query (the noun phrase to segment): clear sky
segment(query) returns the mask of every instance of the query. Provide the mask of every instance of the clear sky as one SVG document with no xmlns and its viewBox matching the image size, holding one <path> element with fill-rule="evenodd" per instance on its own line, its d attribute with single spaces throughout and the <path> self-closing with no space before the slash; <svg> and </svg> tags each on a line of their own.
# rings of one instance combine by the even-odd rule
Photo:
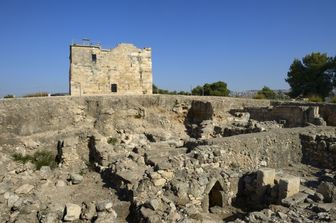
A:
<svg viewBox="0 0 336 223">
<path fill-rule="evenodd" d="M 230 90 L 259 89 L 265 85 L 275 89 L 285 89 L 290 88 L 284 80 L 290 64 L 294 58 L 300 58 L 314 51 L 324 52 L 331 56 L 336 56 L 336 0 L 330 0 L 128 0 L 98 0 L 94 1 L 56 0 L 0 0 L 0 96 L 11 93 L 18 95 L 37 91 L 68 92 L 69 46 L 73 40 L 78 42 L 83 38 L 89 38 L 93 41 L 100 42 L 104 48 L 111 48 L 122 42 L 132 43 L 139 47 L 152 47 L 153 75 L 154 83 L 162 88 L 173 90 L 189 90 L 197 85 L 220 80 L 227 82 Z"/>
</svg>

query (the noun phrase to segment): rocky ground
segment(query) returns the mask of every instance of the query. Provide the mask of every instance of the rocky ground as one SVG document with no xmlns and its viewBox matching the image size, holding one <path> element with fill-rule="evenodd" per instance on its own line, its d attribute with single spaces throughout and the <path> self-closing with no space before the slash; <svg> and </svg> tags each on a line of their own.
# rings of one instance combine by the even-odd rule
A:
<svg viewBox="0 0 336 223">
<path fill-rule="evenodd" d="M 304 125 L 286 129 L 286 125 L 295 125 L 283 120 L 255 120 L 244 109 L 220 111 L 220 103 L 197 101 L 182 101 L 164 102 L 164 106 L 153 105 L 154 102 L 145 100 L 142 105 L 120 102 L 119 112 L 106 101 L 94 103 L 90 100 L 79 106 L 66 102 L 75 114 L 59 117 L 54 111 L 62 107 L 58 106 L 50 110 L 40 118 L 36 115 L 28 120 L 24 113 L 20 120 L 12 114 L 21 109 L 17 104 L 0 107 L 0 121 L 2 125 L 0 139 L 0 222 L 34 222 L 38 223 L 69 222 L 330 222 L 336 221 L 336 128 L 328 125 L 317 113 L 311 118 L 320 122 L 310 123 L 306 111 L 311 111 L 310 107 L 302 109 L 305 121 Z M 43 119 L 48 120 L 50 126 L 46 125 Z M 65 128 L 59 122 L 68 123 Z M 33 104 L 37 101 L 29 101 Z"/>
</svg>

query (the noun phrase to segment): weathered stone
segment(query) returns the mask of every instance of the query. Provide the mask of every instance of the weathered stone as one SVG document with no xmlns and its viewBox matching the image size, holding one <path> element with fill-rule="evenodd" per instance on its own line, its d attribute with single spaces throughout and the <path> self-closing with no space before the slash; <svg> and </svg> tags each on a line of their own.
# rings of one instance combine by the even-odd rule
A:
<svg viewBox="0 0 336 223">
<path fill-rule="evenodd" d="M 63 187 L 67 185 L 65 181 L 61 180 L 57 180 L 57 182 L 55 184 L 56 187 Z"/>
<path fill-rule="evenodd" d="M 287 219 L 287 215 L 286 214 L 281 212 L 277 212 L 278 217 L 283 220 Z"/>
<path fill-rule="evenodd" d="M 39 223 L 59 223 L 60 221 L 58 214 L 54 212 L 43 213 L 39 211 L 37 217 L 38 217 Z"/>
<path fill-rule="evenodd" d="M 314 206 L 313 210 L 316 212 L 328 212 L 332 209 L 335 209 L 336 211 L 336 207 L 334 203 L 318 203 L 320 204 L 316 204 L 316 206 Z"/>
<path fill-rule="evenodd" d="M 91 202 L 87 204 L 85 203 L 82 204 L 82 208 L 81 219 L 89 220 L 93 219 L 96 214 L 96 206 L 94 202 Z"/>
<path fill-rule="evenodd" d="M 98 212 L 107 211 L 109 211 L 111 208 L 112 210 L 113 204 L 111 200 L 103 200 L 105 201 L 101 201 L 97 203 L 96 208 Z"/>
<path fill-rule="evenodd" d="M 68 222 L 78 220 L 80 216 L 81 212 L 81 207 L 79 205 L 70 203 L 67 203 L 65 207 L 65 212 L 64 221 Z"/>
<path fill-rule="evenodd" d="M 268 185 L 273 186 L 275 177 L 275 169 L 267 168 L 262 168 L 257 171 L 257 186 L 260 187 Z"/>
<path fill-rule="evenodd" d="M 333 183 L 329 182 L 322 182 L 318 187 L 317 192 L 322 194 L 325 202 L 335 202 L 336 200 L 336 187 Z"/>
<path fill-rule="evenodd" d="M 51 168 L 48 166 L 42 166 L 39 171 L 40 171 L 41 177 L 41 179 L 48 179 L 49 176 L 50 178 L 51 172 Z"/>
<path fill-rule="evenodd" d="M 330 221 L 330 217 L 329 213 L 325 212 L 322 212 L 318 213 L 318 219 L 322 221 Z"/>
<path fill-rule="evenodd" d="M 166 171 L 160 170 L 158 172 L 161 176 L 167 180 L 171 180 L 174 176 L 174 173 L 170 171 Z"/>
<path fill-rule="evenodd" d="M 27 194 L 33 190 L 34 186 L 29 184 L 23 184 L 23 185 L 16 189 L 15 192 L 15 193 L 20 194 Z"/>
<path fill-rule="evenodd" d="M 263 212 L 253 212 L 249 214 L 249 220 L 252 222 L 269 222 L 270 220 L 270 218 L 266 216 Z"/>
<path fill-rule="evenodd" d="M 305 200 L 308 196 L 309 195 L 304 193 L 298 192 L 300 193 L 297 193 L 291 196 L 286 198 L 281 201 L 282 205 L 286 206 L 287 207 L 293 206 L 299 204 L 297 203 L 301 203 L 305 201 Z"/>
<path fill-rule="evenodd" d="M 313 196 L 312 197 L 313 201 L 318 202 L 322 202 L 324 199 L 324 197 L 321 193 L 315 192 Z"/>
<path fill-rule="evenodd" d="M 117 215 L 117 213 L 112 209 L 111 208 L 109 212 L 99 212 L 98 215 L 97 219 L 93 222 L 98 223 L 113 223 L 118 221 L 116 221 Z"/>
<path fill-rule="evenodd" d="M 73 173 L 71 174 L 70 175 L 70 179 L 73 185 L 74 184 L 78 184 L 82 182 L 83 180 L 83 176 L 79 174 Z"/>
<path fill-rule="evenodd" d="M 17 202 L 19 200 L 19 196 L 17 196 L 17 195 L 13 193 L 9 193 L 8 196 L 8 198 L 6 195 L 5 198 L 6 200 L 6 196 L 7 198 L 7 205 L 10 209 L 11 208 L 14 206 L 15 202 Z"/>
<path fill-rule="evenodd" d="M 282 199 L 289 197 L 299 192 L 300 186 L 300 178 L 294 176 L 289 175 L 282 177 L 279 181 L 279 198 Z"/>
<path fill-rule="evenodd" d="M 153 179 L 152 181 L 155 186 L 163 186 L 166 182 L 167 181 L 163 178 L 158 178 L 160 179 Z"/>
</svg>

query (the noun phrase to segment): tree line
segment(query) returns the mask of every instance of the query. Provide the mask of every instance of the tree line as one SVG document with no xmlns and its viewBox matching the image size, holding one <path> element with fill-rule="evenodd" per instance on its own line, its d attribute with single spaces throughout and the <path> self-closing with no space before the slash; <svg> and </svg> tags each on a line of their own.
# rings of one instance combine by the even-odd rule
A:
<svg viewBox="0 0 336 223">
<path fill-rule="evenodd" d="M 254 98 L 259 99 L 271 99 L 284 100 L 292 98 L 297 99 L 309 98 L 309 100 L 318 102 L 319 101 L 324 101 L 326 97 L 333 96 L 332 102 L 336 102 L 336 98 L 334 90 L 336 87 L 336 57 L 331 57 L 324 53 L 314 52 L 305 56 L 301 59 L 295 59 L 290 66 L 287 75 L 286 81 L 290 87 L 290 91 L 286 94 L 282 92 L 277 92 L 266 86 L 257 92 Z M 226 83 L 222 81 L 218 81 L 213 83 L 206 83 L 201 86 L 197 86 L 190 91 L 192 92 L 182 91 L 170 91 L 158 88 L 157 86 L 153 85 L 153 94 L 168 94 L 191 95 L 218 96 L 228 96 L 230 92 Z"/>
</svg>

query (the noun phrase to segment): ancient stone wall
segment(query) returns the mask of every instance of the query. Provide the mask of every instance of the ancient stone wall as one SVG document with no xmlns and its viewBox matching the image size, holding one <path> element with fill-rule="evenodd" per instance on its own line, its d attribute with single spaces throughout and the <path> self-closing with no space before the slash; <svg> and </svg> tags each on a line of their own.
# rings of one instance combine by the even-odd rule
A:
<svg viewBox="0 0 336 223">
<path fill-rule="evenodd" d="M 321 103 L 305 102 L 284 102 L 276 101 L 272 101 L 270 102 L 272 106 L 315 106 L 319 107 L 319 113 L 322 118 L 326 121 L 327 125 L 332 126 L 336 126 L 336 116 L 334 115 L 336 111 L 336 104 Z"/>
<path fill-rule="evenodd" d="M 152 72 L 151 49 L 149 48 L 140 49 L 131 44 L 120 44 L 115 48 L 106 50 L 96 46 L 70 45 L 70 94 L 74 96 L 79 95 L 110 94 L 117 94 L 121 95 L 130 94 L 134 95 L 139 94 L 152 94 Z"/>
<path fill-rule="evenodd" d="M 302 158 L 302 162 L 308 164 L 322 168 L 335 169 L 336 167 L 336 139 L 334 136 L 322 135 L 303 134 L 299 137 L 301 138 L 303 156 Z"/>
<path fill-rule="evenodd" d="M 110 127 L 116 128 L 122 124 L 127 128 L 134 127 L 132 124 L 137 123 L 146 127 L 153 126 L 160 128 L 167 128 L 168 125 L 175 129 L 183 128 L 185 130 L 183 121 L 186 115 L 179 111 L 179 108 L 184 106 L 189 110 L 193 101 L 197 100 L 211 103 L 214 113 L 214 119 L 223 120 L 230 120 L 230 115 L 228 112 L 232 109 L 242 109 L 244 105 L 251 106 L 268 106 L 270 101 L 264 100 L 258 100 L 215 97 L 179 96 L 151 95 L 153 96 L 98 96 L 76 97 L 61 97 L 29 98 L 0 100 L 0 133 L 20 135 L 20 136 L 29 135 L 51 131 L 60 131 L 68 128 L 87 127 L 99 129 Z M 136 127 L 132 130 L 136 132 Z M 129 124 L 130 120 L 134 123 Z"/>
<path fill-rule="evenodd" d="M 279 106 L 260 108 L 253 107 L 251 108 L 245 108 L 245 111 L 250 113 L 250 117 L 255 120 L 260 121 L 272 121 L 274 120 L 280 123 L 283 123 L 285 127 L 298 127 L 307 125 L 309 123 L 314 124 L 318 124 L 319 116 L 319 106 L 306 106 L 300 105 L 302 106 L 290 105 L 279 105 Z"/>
</svg>

